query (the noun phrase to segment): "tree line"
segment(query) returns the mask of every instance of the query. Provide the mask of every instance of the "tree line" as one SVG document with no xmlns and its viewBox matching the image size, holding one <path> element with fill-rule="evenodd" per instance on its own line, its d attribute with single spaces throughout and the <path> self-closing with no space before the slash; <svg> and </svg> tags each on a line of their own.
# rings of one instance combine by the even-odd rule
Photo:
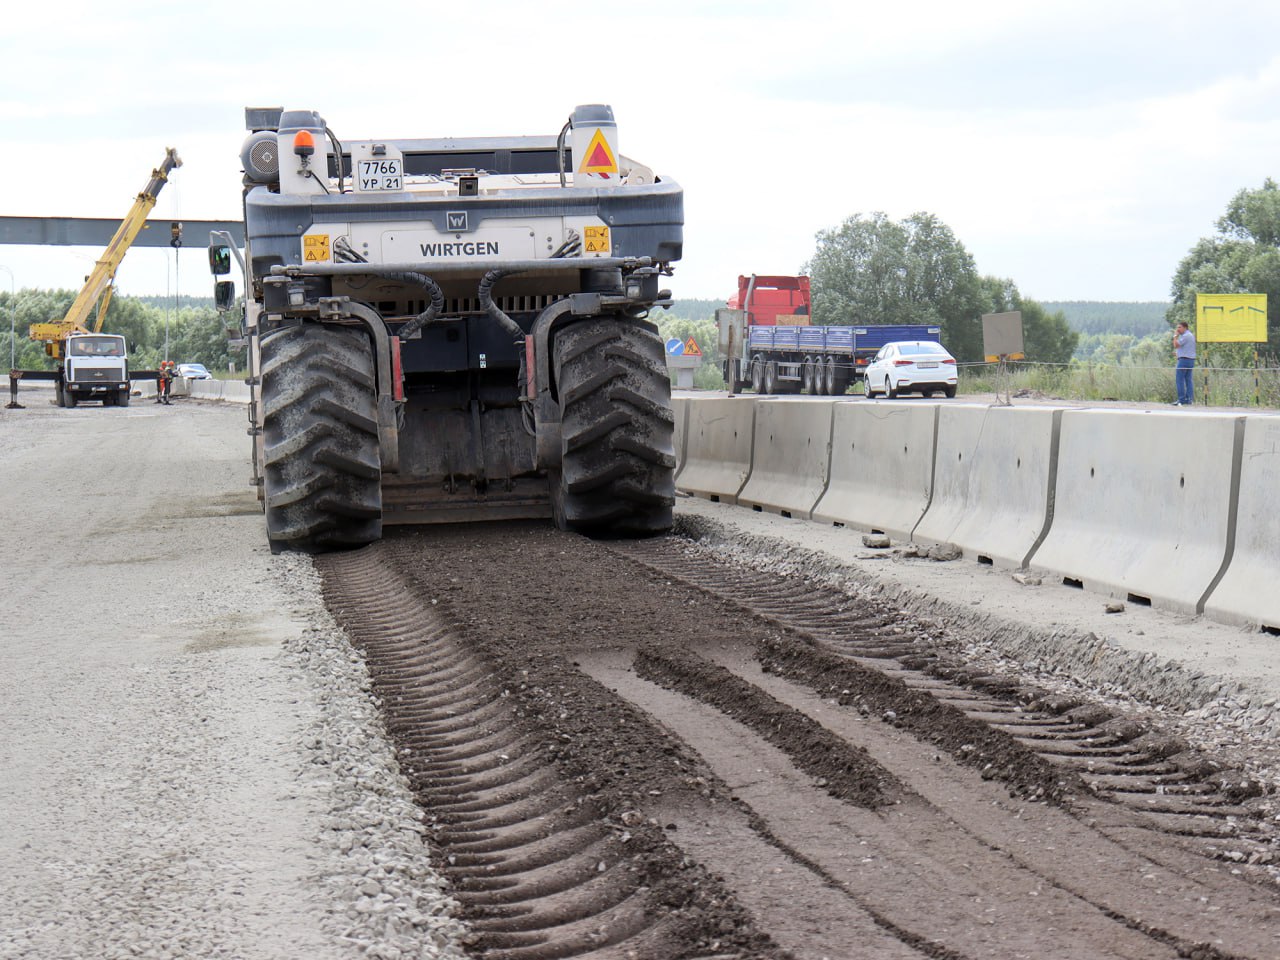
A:
<svg viewBox="0 0 1280 960">
<path fill-rule="evenodd" d="M 895 222 L 882 212 L 852 215 L 837 227 L 818 232 L 816 250 L 806 266 L 813 289 L 813 323 L 827 325 L 862 324 L 926 324 L 940 327 L 942 343 L 963 363 L 983 358 L 982 314 L 1015 311 L 1022 312 L 1025 352 L 1029 359 L 1060 363 L 1069 362 L 1078 338 L 1060 311 L 1052 313 L 1020 292 L 1014 280 L 979 274 L 969 252 L 946 224 L 933 214 L 921 212 Z"/>
<path fill-rule="evenodd" d="M 1168 331 L 1183 320 L 1194 326 L 1196 294 L 1262 293 L 1268 295 L 1267 342 L 1259 347 L 1265 364 L 1280 365 L 1280 185 L 1268 177 L 1259 189 L 1241 189 L 1229 200 L 1212 236 L 1199 239 L 1172 272 L 1170 301 L 1115 303 L 1088 301 L 1039 303 L 1023 295 L 1013 280 L 979 274 L 971 255 L 949 227 L 932 213 L 920 212 L 895 222 L 882 212 L 849 216 L 841 225 L 817 233 L 815 252 L 802 269 L 810 275 L 813 294 L 812 322 L 825 325 L 924 324 L 940 326 L 944 343 L 962 362 L 982 359 L 981 314 L 1014 310 L 1022 311 L 1027 359 L 1059 364 L 1072 361 L 1164 365 L 1169 359 Z M 703 330 L 699 342 L 714 328 L 709 319 L 723 301 L 677 300 L 663 329 Z M 1254 345 L 1214 345 L 1214 357 L 1225 365 L 1250 366 Z M 704 317 L 708 320 L 699 328 L 688 322 Z"/>
<path fill-rule="evenodd" d="M 240 371 L 245 370 L 244 350 L 229 348 L 222 317 L 215 308 L 211 298 L 134 297 L 117 295 L 111 300 L 101 332 L 123 335 L 128 345 L 131 369 L 155 369 L 163 358 L 180 363 L 191 362 L 202 363 L 212 371 L 227 371 L 232 364 Z M 28 339 L 29 324 L 63 319 L 74 302 L 78 291 L 30 289 L 0 293 L 0 327 L 3 331 L 3 353 L 8 361 L 10 327 L 3 320 L 12 319 L 15 341 L 15 364 L 20 369 L 46 369 L 52 366 L 42 343 Z M 91 329 L 96 319 L 96 313 L 88 322 Z"/>
</svg>

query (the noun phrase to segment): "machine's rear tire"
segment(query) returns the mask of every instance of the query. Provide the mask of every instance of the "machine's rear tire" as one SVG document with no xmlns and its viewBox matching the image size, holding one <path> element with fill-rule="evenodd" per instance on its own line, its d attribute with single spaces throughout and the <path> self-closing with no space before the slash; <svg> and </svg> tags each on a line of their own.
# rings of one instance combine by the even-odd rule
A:
<svg viewBox="0 0 1280 960">
<path fill-rule="evenodd" d="M 381 469 L 373 353 L 368 339 L 359 329 L 305 324 L 278 330 L 261 340 L 265 502 L 268 537 L 273 549 L 293 548 L 313 551 L 363 546 L 382 537 Z"/>
<path fill-rule="evenodd" d="M 761 358 L 757 357 L 751 360 L 750 378 L 752 391 L 758 395 L 764 393 L 763 380 L 763 376 L 764 362 Z"/>
<path fill-rule="evenodd" d="M 603 316 L 575 323 L 554 333 L 553 364 L 561 409 L 562 457 L 560 468 L 549 473 L 554 521 L 562 529 L 603 536 L 651 535 L 671 529 L 675 492 L 674 417 L 671 410 L 670 385 L 663 344 L 654 325 L 617 316 Z"/>
<path fill-rule="evenodd" d="M 801 384 L 801 392 L 815 395 L 819 392 L 816 388 L 815 366 L 814 359 L 812 356 L 806 356 L 803 362 Z"/>
</svg>

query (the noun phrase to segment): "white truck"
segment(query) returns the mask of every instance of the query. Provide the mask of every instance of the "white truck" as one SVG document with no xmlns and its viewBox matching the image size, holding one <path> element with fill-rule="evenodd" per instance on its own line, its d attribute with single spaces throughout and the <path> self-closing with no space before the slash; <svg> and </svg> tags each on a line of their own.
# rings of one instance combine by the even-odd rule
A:
<svg viewBox="0 0 1280 960">
<path fill-rule="evenodd" d="M 74 407 L 80 402 L 90 400 L 101 401 L 104 406 L 128 406 L 130 394 L 130 378 L 125 338 L 121 336 L 92 333 L 77 333 L 67 337 L 65 354 L 57 381 L 57 397 L 59 406 Z"/>
</svg>

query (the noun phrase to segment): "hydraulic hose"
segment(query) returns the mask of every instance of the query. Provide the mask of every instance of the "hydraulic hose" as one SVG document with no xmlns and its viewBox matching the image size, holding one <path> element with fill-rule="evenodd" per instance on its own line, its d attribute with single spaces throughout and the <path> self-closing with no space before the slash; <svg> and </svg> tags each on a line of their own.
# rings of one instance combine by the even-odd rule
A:
<svg viewBox="0 0 1280 960">
<path fill-rule="evenodd" d="M 402 340 L 410 339 L 438 317 L 443 307 L 443 293 L 438 283 L 426 275 L 414 272 L 388 273 L 389 278 L 402 282 L 416 284 L 426 289 L 430 297 L 430 302 L 426 310 L 414 317 L 401 327 L 397 335 Z"/>
<path fill-rule="evenodd" d="M 565 149 L 566 137 L 572 126 L 572 117 L 566 123 L 560 132 L 557 139 L 557 151 L 558 167 L 560 186 L 564 189 L 567 185 L 565 163 Z"/>
<path fill-rule="evenodd" d="M 516 342 L 523 340 L 526 334 L 495 302 L 492 295 L 493 286 L 505 277 L 520 272 L 495 269 L 487 272 L 482 279 L 479 285 L 478 292 L 481 305 L 489 317 L 496 321 L 501 327 L 509 333 Z"/>
</svg>

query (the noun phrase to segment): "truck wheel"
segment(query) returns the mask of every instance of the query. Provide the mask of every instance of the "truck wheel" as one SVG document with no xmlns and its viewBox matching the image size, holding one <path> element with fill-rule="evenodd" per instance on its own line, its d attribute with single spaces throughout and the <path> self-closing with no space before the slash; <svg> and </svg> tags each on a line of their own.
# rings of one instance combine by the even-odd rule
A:
<svg viewBox="0 0 1280 960">
<path fill-rule="evenodd" d="M 835 396 L 842 396 L 847 393 L 850 381 L 851 369 L 846 369 L 846 365 L 840 360 L 832 357 L 831 366 L 831 380 L 832 386 L 831 393 Z"/>
<path fill-rule="evenodd" d="M 559 469 L 548 472 L 555 524 L 562 529 L 597 535 L 647 535 L 670 530 L 675 496 L 674 420 L 663 342 L 653 324 L 607 315 L 575 323 L 556 332 L 552 354 L 561 411 L 562 457 Z"/>
<path fill-rule="evenodd" d="M 130 400 L 130 392 L 128 387 L 117 394 L 116 405 L 121 407 L 125 407 L 129 406 Z"/>
<path fill-rule="evenodd" d="M 761 358 L 757 357 L 752 359 L 750 372 L 751 378 L 751 385 L 752 391 L 758 395 L 764 393 L 763 378 L 763 371 L 764 363 Z"/>
<path fill-rule="evenodd" d="M 261 341 L 262 390 L 264 445 L 264 491 L 268 537 L 273 550 L 296 548 L 310 551 L 363 546 L 380 538 L 382 513 L 380 456 L 373 354 L 367 336 L 353 328 L 304 324 L 274 332 Z"/>
<path fill-rule="evenodd" d="M 835 382 L 836 378 L 835 359 L 832 357 L 827 357 L 822 365 L 820 373 L 821 379 L 821 394 L 831 396 L 835 395 L 836 389 Z"/>
<path fill-rule="evenodd" d="M 767 395 L 775 395 L 778 391 L 777 366 L 775 361 L 770 360 L 765 363 L 763 377 L 763 392 Z"/>
<path fill-rule="evenodd" d="M 68 408 L 74 408 L 77 406 L 78 400 L 74 393 L 71 390 L 64 387 L 62 391 L 63 401 L 62 405 Z"/>
<path fill-rule="evenodd" d="M 814 362 L 812 356 L 806 356 L 803 362 L 801 376 L 801 393 L 815 394 Z"/>
</svg>

